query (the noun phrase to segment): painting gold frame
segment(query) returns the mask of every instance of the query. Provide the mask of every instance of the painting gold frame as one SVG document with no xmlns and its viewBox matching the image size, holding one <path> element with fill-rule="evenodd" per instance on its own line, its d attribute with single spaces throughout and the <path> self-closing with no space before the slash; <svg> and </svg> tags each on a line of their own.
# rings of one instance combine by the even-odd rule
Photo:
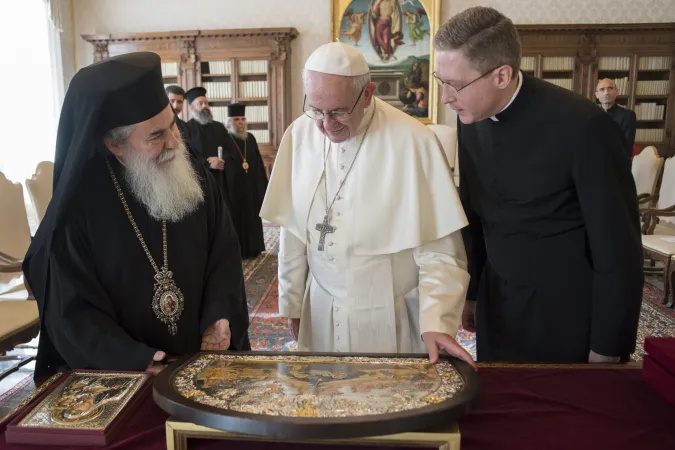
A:
<svg viewBox="0 0 675 450">
<path fill-rule="evenodd" d="M 166 432 L 167 450 L 188 450 L 188 439 L 201 439 L 233 441 L 245 441 L 310 444 L 339 445 L 379 446 L 408 447 L 429 448 L 443 450 L 460 450 L 460 431 L 458 425 L 454 422 L 443 428 L 431 431 L 398 433 L 389 435 L 360 438 L 323 440 L 319 439 L 282 439 L 271 437 L 265 437 L 241 434 L 218 430 L 189 423 L 171 416 L 166 423 Z"/>
<path fill-rule="evenodd" d="M 428 84 L 428 112 L 425 117 L 419 116 L 412 116 L 426 124 L 436 124 L 438 116 L 438 99 L 439 91 L 437 83 L 434 80 L 432 75 L 434 62 L 434 57 L 433 38 L 438 30 L 440 25 L 440 0 L 415 0 L 421 3 L 425 10 L 428 17 L 430 29 L 429 36 L 429 60 L 428 77 L 424 77 Z M 351 4 L 353 0 L 331 0 L 331 38 L 332 42 L 340 41 L 340 32 L 344 13 Z M 377 74 L 381 69 L 371 67 L 371 74 Z"/>
</svg>

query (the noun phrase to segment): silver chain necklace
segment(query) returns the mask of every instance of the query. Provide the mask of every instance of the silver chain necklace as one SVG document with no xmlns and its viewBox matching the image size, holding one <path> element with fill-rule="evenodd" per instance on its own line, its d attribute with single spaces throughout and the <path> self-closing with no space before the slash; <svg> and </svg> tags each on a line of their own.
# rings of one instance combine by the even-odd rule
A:
<svg viewBox="0 0 675 450">
<path fill-rule="evenodd" d="M 329 151 L 326 153 L 326 136 L 324 133 L 323 151 L 324 155 L 323 164 L 323 173 L 324 183 L 325 203 L 326 207 L 323 222 L 316 225 L 315 229 L 320 232 L 318 251 L 324 251 L 326 235 L 335 232 L 336 227 L 330 225 L 329 220 L 330 211 L 349 175 L 359 154 L 369 129 L 375 117 L 377 104 L 374 103 L 373 108 L 373 112 L 364 132 L 363 138 L 361 140 L 354 157 L 346 174 L 340 183 L 333 199 L 329 204 L 328 199 L 327 172 L 327 159 L 330 152 L 330 143 L 329 146 Z"/>
</svg>

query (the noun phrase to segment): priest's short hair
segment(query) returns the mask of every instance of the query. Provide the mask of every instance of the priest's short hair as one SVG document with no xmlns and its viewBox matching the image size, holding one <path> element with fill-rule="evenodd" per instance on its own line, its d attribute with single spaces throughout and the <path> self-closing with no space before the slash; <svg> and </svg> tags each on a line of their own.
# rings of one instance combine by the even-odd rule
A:
<svg viewBox="0 0 675 450">
<path fill-rule="evenodd" d="M 170 85 L 165 88 L 167 94 L 180 95 L 185 99 L 186 95 L 186 94 L 185 90 L 181 87 L 177 85 Z"/>
<path fill-rule="evenodd" d="M 486 7 L 473 7 L 465 10 L 449 19 L 440 29 L 434 37 L 434 48 L 438 51 L 447 51 L 461 49 L 473 68 L 482 73 L 503 65 L 510 65 L 515 73 L 520 70 L 521 56 L 521 46 L 519 36 L 515 26 L 512 21 L 494 8 Z"/>
</svg>

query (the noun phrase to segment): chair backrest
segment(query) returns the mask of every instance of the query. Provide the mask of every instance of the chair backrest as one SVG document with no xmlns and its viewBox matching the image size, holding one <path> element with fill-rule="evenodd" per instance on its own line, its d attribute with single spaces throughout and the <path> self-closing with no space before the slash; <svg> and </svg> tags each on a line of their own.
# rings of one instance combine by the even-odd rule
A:
<svg viewBox="0 0 675 450">
<path fill-rule="evenodd" d="M 43 161 L 37 165 L 35 173 L 31 179 L 25 179 L 26 187 L 40 222 L 43 218 L 52 196 L 53 174 L 54 166 L 53 162 L 47 161 Z"/>
<path fill-rule="evenodd" d="M 1 171 L 0 174 L 0 251 L 16 259 L 23 260 L 31 241 L 31 237 L 28 219 L 23 194 L 23 188 L 20 183 L 14 183 L 7 179 Z"/>
<path fill-rule="evenodd" d="M 632 172 L 635 182 L 638 194 L 648 194 L 652 195 L 656 193 L 658 183 L 658 179 L 660 172 L 663 168 L 664 160 L 658 153 L 657 149 L 652 146 L 644 148 L 640 153 L 633 158 L 632 163 Z"/>
<path fill-rule="evenodd" d="M 455 128 L 445 125 L 440 125 L 430 124 L 428 126 L 435 134 L 441 145 L 445 153 L 450 166 L 455 171 L 455 166 L 457 150 L 457 131 Z"/>
<path fill-rule="evenodd" d="M 659 197 L 656 205 L 656 209 L 664 209 L 675 205 L 675 158 L 670 157 L 665 160 L 662 180 L 661 178 L 661 186 L 659 192 Z M 660 221 L 667 222 L 671 224 L 675 224 L 675 217 L 659 217 Z"/>
<path fill-rule="evenodd" d="M 23 188 L 20 183 L 14 183 L 9 180 L 0 171 L 0 251 L 17 260 L 23 260 L 30 244 L 31 238 L 29 223 L 24 201 Z M 10 273 L 0 273 L 0 301 L 15 295 L 22 295 L 26 298 L 23 292 L 23 272 L 12 272 Z"/>
</svg>

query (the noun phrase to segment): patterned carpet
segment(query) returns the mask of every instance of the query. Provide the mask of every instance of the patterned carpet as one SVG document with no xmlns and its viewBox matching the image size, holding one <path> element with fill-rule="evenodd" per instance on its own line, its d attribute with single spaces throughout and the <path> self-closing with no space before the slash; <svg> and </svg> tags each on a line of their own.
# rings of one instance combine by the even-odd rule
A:
<svg viewBox="0 0 675 450">
<path fill-rule="evenodd" d="M 251 323 L 249 330 L 253 350 L 293 351 L 296 347 L 289 334 L 286 320 L 278 315 L 278 301 L 277 258 L 279 238 L 278 227 L 267 225 L 264 230 L 267 251 L 257 258 L 244 261 L 244 266 Z M 660 304 L 662 290 L 650 284 L 645 284 L 638 334 L 637 350 L 633 355 L 633 360 L 641 360 L 643 355 L 643 343 L 646 336 L 675 336 L 675 311 Z M 475 334 L 460 329 L 456 340 L 475 357 Z"/>
</svg>

